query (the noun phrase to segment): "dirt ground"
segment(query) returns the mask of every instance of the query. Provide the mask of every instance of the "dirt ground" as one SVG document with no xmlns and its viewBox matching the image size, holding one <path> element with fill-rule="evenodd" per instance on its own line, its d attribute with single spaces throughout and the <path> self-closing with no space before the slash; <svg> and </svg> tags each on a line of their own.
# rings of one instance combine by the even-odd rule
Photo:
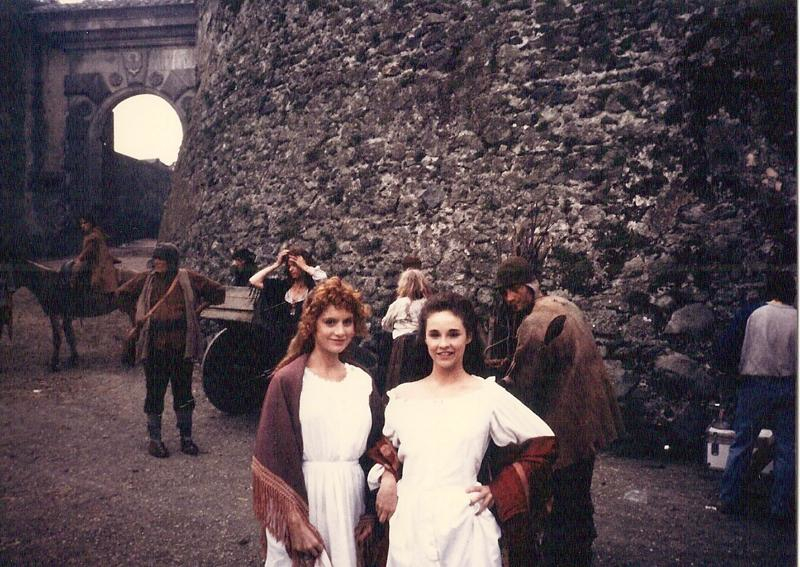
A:
<svg viewBox="0 0 800 567">
<path fill-rule="evenodd" d="M 142 565 L 243 566 L 259 564 L 259 533 L 251 512 L 249 465 L 257 415 L 230 417 L 216 410 L 204 396 L 197 368 L 195 375 L 195 438 L 202 452 L 195 458 L 180 454 L 169 393 L 164 423 L 165 441 L 173 455 L 161 461 L 147 455 L 145 421 L 142 408 L 145 392 L 142 370 L 122 368 L 117 357 L 128 322 L 121 313 L 74 323 L 81 357 L 78 367 L 51 373 L 46 369 L 51 348 L 49 323 L 27 288 L 14 295 L 14 339 L 0 338 L 0 555 L 0 565 Z M 714 507 L 718 478 L 699 463 L 657 463 L 605 454 L 598 458 L 594 481 L 598 537 L 595 544 L 597 566 L 719 565 L 796 565 L 796 529 L 775 527 L 757 509 L 743 519 L 720 515 Z M 128 268 L 143 269 L 148 242 L 116 250 Z"/>
</svg>

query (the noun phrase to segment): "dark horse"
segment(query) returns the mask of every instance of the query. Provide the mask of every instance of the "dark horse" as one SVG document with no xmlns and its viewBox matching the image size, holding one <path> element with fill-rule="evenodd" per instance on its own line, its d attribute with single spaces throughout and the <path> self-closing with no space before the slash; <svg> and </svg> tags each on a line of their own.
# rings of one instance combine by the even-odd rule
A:
<svg viewBox="0 0 800 567">
<path fill-rule="evenodd" d="M 32 261 L 12 262 L 12 277 L 17 287 L 26 287 L 31 291 L 50 320 L 52 332 L 53 351 L 50 362 L 50 368 L 54 371 L 59 369 L 59 354 L 62 340 L 61 335 L 62 329 L 70 350 L 70 356 L 67 364 L 72 367 L 77 363 L 78 357 L 74 332 L 72 326 L 72 320 L 76 318 L 95 317 L 112 313 L 118 308 L 114 302 L 112 294 L 103 294 L 90 291 L 86 286 L 72 286 L 67 274 Z M 135 276 L 137 272 L 117 269 L 118 279 L 120 285 Z M 133 324 L 134 311 L 126 312 Z"/>
</svg>

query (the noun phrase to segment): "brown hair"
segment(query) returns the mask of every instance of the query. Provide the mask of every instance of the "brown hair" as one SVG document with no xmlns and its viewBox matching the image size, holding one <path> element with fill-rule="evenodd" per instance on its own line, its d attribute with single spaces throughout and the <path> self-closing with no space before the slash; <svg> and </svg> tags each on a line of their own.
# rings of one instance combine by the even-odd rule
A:
<svg viewBox="0 0 800 567">
<path fill-rule="evenodd" d="M 355 331 L 358 336 L 366 336 L 367 329 L 366 322 L 371 313 L 370 308 L 361 301 L 362 294 L 338 277 L 333 277 L 316 286 L 304 303 L 302 312 L 297 331 L 290 343 L 286 354 L 276 367 L 275 371 L 279 370 L 303 354 L 311 353 L 315 345 L 314 338 L 317 321 L 327 307 L 331 306 L 348 311 L 353 315 Z"/>
<path fill-rule="evenodd" d="M 408 269 L 403 271 L 399 279 L 397 293 L 397 297 L 407 297 L 413 300 L 427 298 L 432 294 L 432 289 L 424 273 L 416 269 Z"/>
<path fill-rule="evenodd" d="M 289 272 L 289 256 L 301 256 L 308 266 L 315 266 L 316 264 L 314 259 L 308 250 L 298 246 L 293 246 L 288 248 L 288 255 L 284 258 L 285 274 L 286 280 L 291 283 L 292 282 L 292 278 Z M 311 275 L 306 272 L 301 271 L 299 278 L 303 280 L 307 288 L 310 289 L 314 288 L 315 283 Z"/>
</svg>

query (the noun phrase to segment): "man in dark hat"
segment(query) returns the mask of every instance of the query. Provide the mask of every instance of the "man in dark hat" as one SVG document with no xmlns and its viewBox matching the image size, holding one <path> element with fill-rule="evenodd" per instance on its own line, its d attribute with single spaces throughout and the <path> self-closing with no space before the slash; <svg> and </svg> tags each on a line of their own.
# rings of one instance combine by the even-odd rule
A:
<svg viewBox="0 0 800 567">
<path fill-rule="evenodd" d="M 146 383 L 146 395 L 144 410 L 147 416 L 147 428 L 149 436 L 148 452 L 155 457 L 164 458 L 170 455 L 161 438 L 161 426 L 166 388 L 171 383 L 174 409 L 180 436 L 181 452 L 195 456 L 200 451 L 192 439 L 192 413 L 195 406 L 191 387 L 193 364 L 202 360 L 205 342 L 200 329 L 198 314 L 209 304 L 221 304 L 225 298 L 224 286 L 196 272 L 179 268 L 179 251 L 172 243 L 159 243 L 153 251 L 153 269 L 137 276 L 117 289 L 117 304 L 129 308 L 136 304 L 136 324 L 139 331 L 136 343 L 136 361 L 144 364 Z"/>
<path fill-rule="evenodd" d="M 249 279 L 258 271 L 258 267 L 255 261 L 255 256 L 253 252 L 246 248 L 239 248 L 234 251 L 232 257 L 231 270 L 232 282 L 234 286 L 241 286 L 245 287 L 249 286 Z"/>
<path fill-rule="evenodd" d="M 404 257 L 401 262 L 402 270 L 415 269 L 422 270 L 422 264 L 421 259 L 417 256 L 412 254 Z"/>
<path fill-rule="evenodd" d="M 504 301 L 521 320 L 511 329 L 510 342 L 514 343 L 513 356 L 505 381 L 510 391 L 541 417 L 555 432 L 558 445 L 558 456 L 553 466 L 551 485 L 553 500 L 552 510 L 545 522 L 542 543 L 542 566 L 590 566 L 592 559 L 592 542 L 596 536 L 591 495 L 591 483 L 596 452 L 617 438 L 622 429 L 621 417 L 608 377 L 607 371 L 585 315 L 575 304 L 563 298 L 542 294 L 530 262 L 520 257 L 511 257 L 500 264 L 497 273 L 497 287 Z"/>
</svg>

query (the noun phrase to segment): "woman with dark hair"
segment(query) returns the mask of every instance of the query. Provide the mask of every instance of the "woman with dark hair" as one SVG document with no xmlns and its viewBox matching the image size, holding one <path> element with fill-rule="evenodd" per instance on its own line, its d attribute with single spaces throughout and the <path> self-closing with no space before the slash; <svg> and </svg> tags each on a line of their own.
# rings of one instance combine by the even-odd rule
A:
<svg viewBox="0 0 800 567">
<path fill-rule="evenodd" d="M 373 508 L 365 482 L 365 473 L 360 462 L 367 448 L 379 439 L 383 423 L 380 397 L 369 375 L 361 369 L 344 361 L 355 334 L 365 335 L 369 308 L 361 302 L 361 294 L 335 276 L 319 285 L 305 303 L 297 331 L 284 358 L 278 365 L 268 388 L 260 419 L 252 464 L 255 513 L 265 530 L 268 566 L 319 565 L 356 566 L 359 546 L 371 535 L 375 515 L 365 513 Z"/>
<path fill-rule="evenodd" d="M 478 321 L 471 303 L 460 295 L 449 293 L 430 297 L 421 312 L 419 334 L 432 361 L 432 373 L 419 381 L 402 384 L 388 393 L 389 401 L 385 415 L 384 437 L 369 453 L 378 463 L 369 473 L 370 487 L 378 487 L 377 510 L 380 522 L 390 519 L 390 539 L 387 565 L 391 567 L 462 566 L 487 567 L 501 565 L 498 523 L 488 508 L 495 503 L 499 519 L 504 522 L 528 510 L 527 490 L 532 474 L 547 471 L 555 445 L 552 431 L 542 420 L 491 379 L 483 379 L 471 373 L 482 367 L 482 347 L 478 331 Z M 516 461 L 502 470 L 488 487 L 478 484 L 477 476 L 490 440 L 499 446 L 527 443 Z"/>
<path fill-rule="evenodd" d="M 304 301 L 315 285 L 327 278 L 327 274 L 318 266 L 314 266 L 314 261 L 308 251 L 298 247 L 291 247 L 280 251 L 274 263 L 258 271 L 250 277 L 249 283 L 261 291 L 254 304 L 253 324 L 258 328 L 269 329 L 269 344 L 275 354 L 274 359 L 279 359 L 283 357 L 290 341 L 296 332 Z M 276 272 L 281 266 L 285 266 L 285 278 L 268 277 Z"/>
</svg>

